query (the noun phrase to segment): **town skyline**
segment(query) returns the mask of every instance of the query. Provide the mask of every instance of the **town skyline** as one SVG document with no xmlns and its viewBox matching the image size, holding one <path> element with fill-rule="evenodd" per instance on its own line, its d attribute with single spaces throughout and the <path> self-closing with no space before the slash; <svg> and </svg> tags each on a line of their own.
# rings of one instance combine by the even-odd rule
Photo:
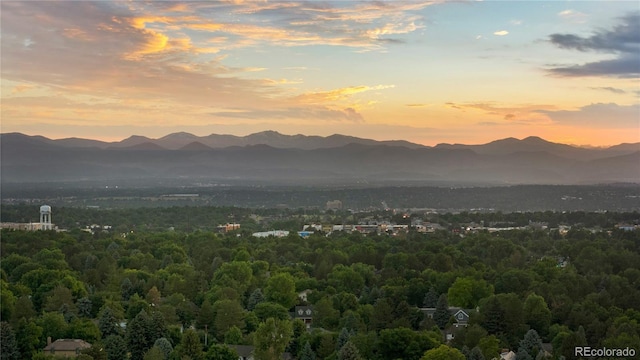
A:
<svg viewBox="0 0 640 360">
<path fill-rule="evenodd" d="M 226 134 L 241 136 L 270 130 L 289 135 L 299 134 L 325 136 L 340 134 L 376 140 L 404 140 L 429 146 L 444 143 L 481 144 L 504 138 L 537 136 L 553 142 L 585 146 L 604 146 L 640 142 L 640 13 L 635 2 L 348 2 L 246 2 L 240 1 L 190 2 L 6 2 L 1 3 L 2 65 L 2 133 L 17 132 L 56 139 L 75 137 L 117 142 L 134 134 L 155 138 L 182 131 L 199 136 Z"/>
</svg>

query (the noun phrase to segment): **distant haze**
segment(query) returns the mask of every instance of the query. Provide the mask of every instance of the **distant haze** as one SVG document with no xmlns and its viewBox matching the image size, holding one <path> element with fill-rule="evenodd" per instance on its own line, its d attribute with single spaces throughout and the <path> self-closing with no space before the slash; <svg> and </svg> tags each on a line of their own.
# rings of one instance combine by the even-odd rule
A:
<svg viewBox="0 0 640 360">
<path fill-rule="evenodd" d="M 170 182 L 175 184 L 192 185 L 222 181 L 228 183 L 297 184 L 321 185 L 326 184 L 464 184 L 475 185 L 498 184 L 583 184 L 637 182 L 640 178 L 640 143 L 624 144 L 598 149 L 590 149 L 550 142 L 538 137 L 528 137 L 523 139 L 507 138 L 480 145 L 444 144 L 428 147 L 404 141 L 383 142 L 341 135 L 325 137 L 296 135 L 290 136 L 271 131 L 241 137 L 213 134 L 201 137 L 186 133 L 175 133 L 157 139 L 135 136 L 113 143 L 75 138 L 52 140 L 45 137 L 11 133 L 0 135 L 2 183 L 29 182 L 74 182 L 125 181 L 150 185 Z"/>
</svg>

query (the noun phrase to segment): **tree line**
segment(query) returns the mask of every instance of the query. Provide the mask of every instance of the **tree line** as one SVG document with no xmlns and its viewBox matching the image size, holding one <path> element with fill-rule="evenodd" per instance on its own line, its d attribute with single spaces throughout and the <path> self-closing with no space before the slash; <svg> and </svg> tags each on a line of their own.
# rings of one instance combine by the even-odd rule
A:
<svg viewBox="0 0 640 360">
<path fill-rule="evenodd" d="M 335 233 L 330 235 L 316 234 L 304 239 L 294 234 L 283 238 L 255 238 L 244 232 L 224 235 L 206 231 L 130 231 L 126 233 L 91 234 L 77 229 L 66 232 L 44 231 L 1 231 L 1 340 L 3 359 L 51 358 L 41 351 L 48 339 L 79 338 L 95 345 L 81 357 L 88 359 L 238 359 L 232 345 L 252 345 L 257 359 L 277 359 L 286 351 L 297 359 L 492 359 L 503 349 L 512 349 L 520 359 L 574 358 L 574 346 L 640 349 L 640 268 L 640 231 L 612 230 L 596 232 L 577 228 L 564 235 L 551 231 L 518 230 L 496 233 L 481 232 L 461 235 L 450 231 L 422 234 L 411 231 L 395 236 Z M 448 307 L 466 308 L 470 315 L 468 326 L 456 329 Z M 291 314 L 296 306 L 313 306 L 312 328 Z M 603 214 L 609 223 L 623 215 Z M 432 319 L 421 308 L 436 308 Z M 544 351 L 542 343 L 551 343 L 552 352 Z M 505 215 L 493 215 L 502 222 Z M 599 218 L 602 214 L 584 214 Z"/>
</svg>

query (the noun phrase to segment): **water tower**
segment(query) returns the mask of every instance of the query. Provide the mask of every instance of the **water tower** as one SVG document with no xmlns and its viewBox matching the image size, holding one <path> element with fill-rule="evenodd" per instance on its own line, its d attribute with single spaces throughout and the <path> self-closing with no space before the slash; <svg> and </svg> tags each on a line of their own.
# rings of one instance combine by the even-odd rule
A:
<svg viewBox="0 0 640 360">
<path fill-rule="evenodd" d="M 47 205 L 44 205 L 40 207 L 40 218 L 41 230 L 50 230 L 52 229 L 51 216 L 51 206 Z"/>
</svg>

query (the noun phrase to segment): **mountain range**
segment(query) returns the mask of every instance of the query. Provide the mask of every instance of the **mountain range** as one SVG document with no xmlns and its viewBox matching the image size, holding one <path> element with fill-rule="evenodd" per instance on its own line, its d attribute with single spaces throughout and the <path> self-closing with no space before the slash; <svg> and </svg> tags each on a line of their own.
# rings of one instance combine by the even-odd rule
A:
<svg viewBox="0 0 640 360">
<path fill-rule="evenodd" d="M 171 134 L 157 139 L 134 135 L 118 143 L 76 138 L 57 139 L 13 133 L 0 134 L 1 164 L 0 180 L 4 183 L 15 182 L 136 181 L 151 185 L 169 181 L 187 184 L 221 182 L 246 182 L 276 184 L 316 184 L 419 183 L 460 184 L 583 184 L 625 182 L 637 182 L 640 178 L 640 143 L 622 144 L 606 148 L 586 148 L 551 142 L 537 137 L 503 139 L 480 145 L 442 144 L 430 147 L 405 141 L 378 141 L 342 135 L 320 136 L 284 135 L 271 130 L 242 137 L 216 134 L 201 137 L 184 132 Z"/>
</svg>

